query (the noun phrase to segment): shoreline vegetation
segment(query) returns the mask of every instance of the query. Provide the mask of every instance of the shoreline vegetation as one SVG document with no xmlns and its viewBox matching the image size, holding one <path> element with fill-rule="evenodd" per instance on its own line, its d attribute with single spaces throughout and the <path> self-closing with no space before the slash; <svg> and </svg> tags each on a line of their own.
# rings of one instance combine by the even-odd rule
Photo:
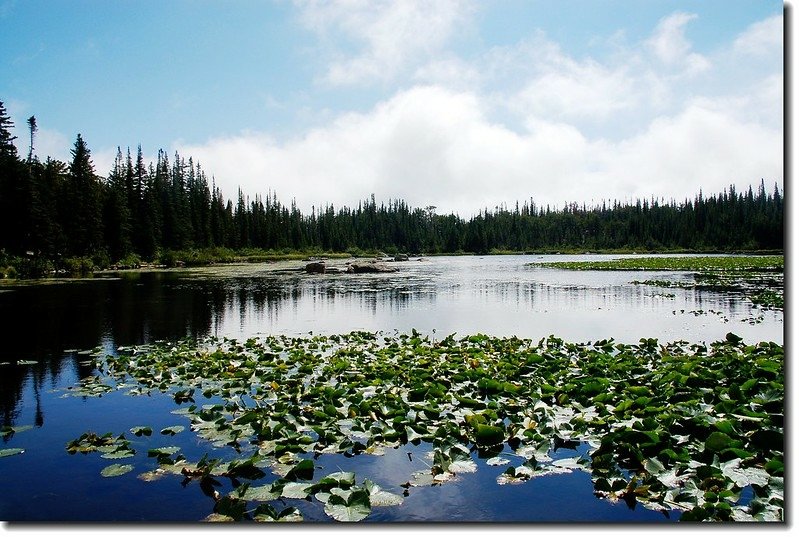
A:
<svg viewBox="0 0 799 537">
<path fill-rule="evenodd" d="M 513 200 L 466 215 L 437 213 L 437 206 L 413 207 L 402 199 L 376 200 L 374 192 L 365 199 L 342 206 L 327 204 L 300 210 L 295 199 L 285 204 L 269 186 L 270 177 L 264 177 L 264 192 L 246 193 L 239 189 L 235 198 L 225 196 L 195 159 L 159 150 L 155 162 L 146 163 L 140 145 L 134 154 L 119 147 L 112 169 L 96 171 L 88 144 L 78 133 L 68 163 L 35 154 L 32 146 L 27 158 L 18 154 L 12 133 L 13 123 L 0 100 L 0 278 L 34 279 L 52 275 L 86 274 L 111 267 L 140 267 L 145 264 L 196 266 L 221 262 L 288 259 L 297 256 L 360 255 L 375 252 L 436 255 L 472 252 L 479 255 L 519 252 L 543 253 L 626 252 L 748 252 L 779 251 L 784 248 L 784 191 L 776 181 L 770 189 L 763 178 L 739 189 L 734 184 L 715 193 L 698 192 L 683 199 L 648 198 L 567 202 L 560 206 L 542 202 L 533 191 L 528 199 Z"/>
<path fill-rule="evenodd" d="M 75 257 L 54 261 L 34 256 L 11 256 L 0 250 L 0 283 L 13 283 L 22 280 L 38 280 L 91 277 L 92 275 L 127 270 L 157 270 L 243 263 L 270 263 L 282 261 L 311 261 L 325 259 L 383 258 L 392 257 L 398 253 L 393 248 L 387 251 L 351 249 L 345 252 L 336 252 L 313 250 L 302 251 L 285 249 L 276 251 L 253 248 L 235 250 L 227 248 L 203 248 L 173 251 L 169 250 L 159 254 L 151 261 L 146 261 L 135 255 L 130 255 L 118 262 L 98 265 L 94 259 L 87 257 Z M 413 257 L 471 256 L 495 255 L 703 255 L 783 256 L 782 250 L 701 250 L 679 249 L 650 251 L 625 248 L 588 250 L 577 248 L 548 248 L 532 250 L 505 250 L 495 249 L 482 253 L 464 251 L 409 254 Z M 579 269 L 579 261 L 574 264 L 552 263 L 556 268 Z M 610 260 L 607 270 L 631 270 Z M 603 265 L 591 262 L 590 270 L 602 270 Z M 642 270 L 656 270 L 651 267 Z"/>
</svg>

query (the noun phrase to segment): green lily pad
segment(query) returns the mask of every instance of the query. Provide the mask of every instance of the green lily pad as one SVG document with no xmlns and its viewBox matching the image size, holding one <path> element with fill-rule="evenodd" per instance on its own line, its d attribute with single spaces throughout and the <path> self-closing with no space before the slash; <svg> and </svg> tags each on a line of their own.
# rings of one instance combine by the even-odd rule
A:
<svg viewBox="0 0 799 537">
<path fill-rule="evenodd" d="M 131 433 L 138 437 L 143 436 L 150 436 L 152 433 L 152 428 L 145 426 L 138 426 L 130 429 Z"/>
<path fill-rule="evenodd" d="M 340 522 L 355 522 L 360 521 L 368 517 L 371 512 L 371 505 L 368 491 L 362 489 L 351 491 L 347 498 L 332 493 L 324 508 L 325 513 Z"/>
<path fill-rule="evenodd" d="M 253 519 L 258 522 L 299 522 L 303 520 L 303 517 L 300 511 L 295 507 L 287 507 L 278 513 L 272 505 L 262 504 L 257 507 L 253 514 Z"/>
<path fill-rule="evenodd" d="M 241 495 L 239 497 L 244 500 L 249 501 L 256 501 L 263 502 L 275 500 L 281 496 L 280 492 L 274 489 L 272 484 L 253 487 L 248 487 L 246 491 Z"/>
<path fill-rule="evenodd" d="M 123 475 L 130 472 L 134 469 L 133 465 L 112 464 L 112 465 L 105 467 L 101 472 L 102 477 L 115 477 Z"/>
<path fill-rule="evenodd" d="M 476 441 L 479 445 L 488 446 L 500 444 L 504 442 L 505 438 L 505 430 L 499 427 L 487 425 L 478 424 L 475 431 L 476 437 Z"/>
<path fill-rule="evenodd" d="M 733 440 L 728 435 L 719 431 L 715 431 L 709 435 L 705 443 L 705 447 L 708 451 L 719 452 L 731 446 Z"/>
<path fill-rule="evenodd" d="M 389 492 L 382 489 L 379 486 L 368 479 L 365 479 L 364 485 L 369 494 L 370 503 L 372 507 L 396 506 L 403 503 L 403 498 L 401 495 Z"/>
<path fill-rule="evenodd" d="M 176 425 L 176 426 L 167 427 L 162 429 L 159 434 L 173 436 L 181 432 L 185 429 L 185 427 L 180 425 Z"/>
<path fill-rule="evenodd" d="M 6 448 L 4 449 L 0 449 L 0 458 L 10 456 L 22 454 L 26 451 L 22 448 Z"/>
<path fill-rule="evenodd" d="M 210 522 L 214 523 L 225 522 L 235 522 L 235 519 L 229 516 L 218 513 L 211 513 L 201 521 L 204 522 Z"/>
<path fill-rule="evenodd" d="M 286 474 L 286 479 L 291 480 L 299 479 L 306 480 L 311 480 L 313 477 L 315 466 L 312 460 L 305 459 L 301 461 L 289 470 Z"/>
<path fill-rule="evenodd" d="M 306 483 L 289 482 L 284 485 L 283 486 L 280 496 L 282 497 L 296 499 L 306 499 L 310 494 L 310 484 Z"/>
<path fill-rule="evenodd" d="M 139 474 L 137 477 L 141 480 L 146 482 L 150 482 L 158 480 L 170 474 L 161 468 L 157 468 L 157 469 Z"/>
<path fill-rule="evenodd" d="M 135 451 L 127 449 L 121 449 L 116 451 L 105 453 L 100 458 L 109 459 L 116 459 L 129 458 L 135 456 Z"/>
<path fill-rule="evenodd" d="M 180 451 L 180 447 L 176 446 L 168 446 L 164 447 L 155 448 L 148 450 L 148 457 L 154 457 L 169 456 L 174 454 Z"/>
</svg>

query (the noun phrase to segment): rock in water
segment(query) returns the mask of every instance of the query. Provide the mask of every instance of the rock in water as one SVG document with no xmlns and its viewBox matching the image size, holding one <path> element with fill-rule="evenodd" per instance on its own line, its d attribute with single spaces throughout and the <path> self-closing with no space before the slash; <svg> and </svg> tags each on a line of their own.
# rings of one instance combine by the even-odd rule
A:
<svg viewBox="0 0 799 537">
<path fill-rule="evenodd" d="M 396 272 L 397 269 L 381 263 L 370 262 L 368 263 L 353 263 L 349 265 L 348 272 L 357 273 L 385 273 Z"/>
<path fill-rule="evenodd" d="M 324 274 L 326 271 L 326 264 L 322 261 L 317 262 L 312 262 L 306 265 L 305 269 L 307 273 L 312 274 Z"/>
</svg>

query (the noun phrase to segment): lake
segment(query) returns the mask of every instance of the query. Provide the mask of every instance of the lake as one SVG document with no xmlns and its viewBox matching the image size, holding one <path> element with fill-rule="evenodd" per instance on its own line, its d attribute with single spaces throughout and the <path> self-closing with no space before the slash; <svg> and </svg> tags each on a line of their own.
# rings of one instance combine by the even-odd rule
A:
<svg viewBox="0 0 799 537">
<path fill-rule="evenodd" d="M 92 373 L 88 355 L 96 346 L 113 355 L 118 347 L 180 338 L 214 336 L 241 339 L 273 335 L 339 334 L 354 331 L 382 332 L 387 335 L 416 331 L 435 339 L 481 333 L 538 340 L 553 335 L 571 342 L 584 343 L 606 339 L 635 345 L 641 338 L 698 343 L 721 341 L 730 331 L 748 342 L 772 341 L 783 345 L 783 312 L 756 307 L 742 295 L 708 290 L 656 287 L 632 283 L 649 279 L 690 280 L 691 274 L 677 272 L 571 271 L 530 266 L 535 261 L 608 259 L 628 256 L 553 255 L 433 257 L 397 262 L 397 273 L 312 275 L 301 272 L 302 261 L 109 274 L 83 280 L 0 287 L 0 324 L 4 341 L 0 355 L 0 409 L 4 425 L 22 429 L 3 438 L 0 449 L 24 448 L 25 453 L 0 458 L 0 521 L 199 521 L 211 513 L 214 503 L 196 484 L 173 476 L 149 483 L 136 475 L 156 466 L 146 448 L 178 442 L 188 458 L 198 459 L 208 452 L 224 458 L 233 450 L 215 448 L 187 428 L 173 439 L 134 437 L 128 429 L 146 424 L 155 430 L 188 422 L 172 412 L 177 406 L 169 394 L 132 397 L 116 390 L 99 397 L 71 397 L 70 388 Z M 497 485 L 498 468 L 484 466 L 436 487 L 412 487 L 400 506 L 375 508 L 366 521 L 674 522 L 680 514 L 659 512 L 595 497 L 589 473 L 581 472 L 545 476 L 516 485 Z M 401 483 L 428 464 L 425 443 L 386 450 L 385 456 L 324 456 L 316 462 L 328 471 L 351 471 L 366 475 L 391 492 L 402 493 Z M 124 433 L 137 448 L 136 471 L 110 480 L 99 473 L 110 462 L 95 455 L 68 454 L 64 446 L 88 431 Z M 329 521 L 319 502 L 295 500 L 307 521 Z M 560 446 L 554 457 L 577 456 L 586 446 Z"/>
</svg>

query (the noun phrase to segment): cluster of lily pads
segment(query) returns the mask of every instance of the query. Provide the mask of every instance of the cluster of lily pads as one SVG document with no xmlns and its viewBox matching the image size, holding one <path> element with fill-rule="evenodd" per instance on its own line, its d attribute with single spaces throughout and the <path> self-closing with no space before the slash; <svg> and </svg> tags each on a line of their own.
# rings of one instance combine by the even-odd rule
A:
<svg viewBox="0 0 799 537">
<path fill-rule="evenodd" d="M 34 427 L 30 425 L 24 425 L 20 426 L 6 426 L 0 427 L 0 438 L 5 442 L 11 439 L 15 434 L 29 430 Z M 0 448 L 0 458 L 23 454 L 26 450 L 23 448 L 14 447 L 16 448 Z"/>
<path fill-rule="evenodd" d="M 633 284 L 645 285 L 666 288 L 699 289 L 742 293 L 753 303 L 763 308 L 780 310 L 784 308 L 784 256 L 713 256 L 637 257 L 592 261 L 563 261 L 530 263 L 531 266 L 551 267 L 569 270 L 677 271 L 694 273 L 693 281 L 660 279 L 634 280 Z"/>
<path fill-rule="evenodd" d="M 149 450 L 154 466 L 138 476 L 146 481 L 173 474 L 197 482 L 214 501 L 214 512 L 207 520 L 300 520 L 303 516 L 295 506 L 278 511 L 277 500 L 301 498 L 321 502 L 330 518 L 344 521 L 363 520 L 376 507 L 399 505 L 404 497 L 389 490 L 443 484 L 459 474 L 494 470 L 498 485 L 522 484 L 546 474 L 581 471 L 590 473 L 596 496 L 660 511 L 680 511 L 682 520 L 782 521 L 783 517 L 784 411 L 784 347 L 775 343 L 744 344 L 734 333 L 711 345 L 643 339 L 635 346 L 606 340 L 576 345 L 551 336 L 540 341 L 477 335 L 436 340 L 413 331 L 410 335 L 358 332 L 342 335 L 272 336 L 240 342 L 232 339 L 183 340 L 123 349 L 98 361 L 98 376 L 90 378 L 85 388 L 97 394 L 98 384 L 140 395 L 155 391 L 170 393 L 195 434 L 217 448 L 234 448 L 239 458 L 187 460 L 178 446 Z M 430 468 L 413 473 L 404 483 L 378 484 L 349 472 L 336 472 L 314 480 L 314 460 L 327 454 L 380 457 L 386 449 L 410 443 L 429 449 Z M 130 454 L 125 435 L 87 435 L 70 443 L 67 450 L 100 450 L 107 459 Z M 579 449 L 575 458 L 555 458 L 554 449 L 565 446 Z M 236 488 L 223 495 L 218 478 L 229 477 Z M 153 433 L 147 426 L 130 429 L 136 435 Z M 113 466 L 111 474 L 132 470 Z"/>
</svg>

